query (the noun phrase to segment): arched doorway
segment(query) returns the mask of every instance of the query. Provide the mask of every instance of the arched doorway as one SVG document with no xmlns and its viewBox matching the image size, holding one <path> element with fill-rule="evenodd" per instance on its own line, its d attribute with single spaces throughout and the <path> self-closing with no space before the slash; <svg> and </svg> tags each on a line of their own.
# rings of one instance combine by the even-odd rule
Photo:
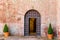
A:
<svg viewBox="0 0 60 40">
<path fill-rule="evenodd" d="M 25 15 L 24 18 L 24 36 L 34 35 L 39 36 L 40 36 L 41 32 L 41 16 L 37 10 L 31 9 L 32 10 L 28 10 Z"/>
</svg>

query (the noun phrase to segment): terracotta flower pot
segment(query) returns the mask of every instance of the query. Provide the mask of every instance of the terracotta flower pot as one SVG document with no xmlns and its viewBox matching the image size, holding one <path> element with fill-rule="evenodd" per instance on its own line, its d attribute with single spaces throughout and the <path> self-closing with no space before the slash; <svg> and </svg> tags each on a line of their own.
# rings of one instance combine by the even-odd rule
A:
<svg viewBox="0 0 60 40">
<path fill-rule="evenodd" d="M 9 36 L 9 32 L 4 32 L 4 36 L 7 37 Z"/>
<path fill-rule="evenodd" d="M 53 34 L 48 34 L 48 39 L 52 39 L 53 38 Z"/>
</svg>

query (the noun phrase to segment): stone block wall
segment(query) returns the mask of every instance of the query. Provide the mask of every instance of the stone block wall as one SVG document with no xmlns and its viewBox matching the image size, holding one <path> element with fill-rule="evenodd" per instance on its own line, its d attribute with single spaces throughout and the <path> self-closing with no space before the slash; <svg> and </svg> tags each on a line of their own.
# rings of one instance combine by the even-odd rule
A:
<svg viewBox="0 0 60 40">
<path fill-rule="evenodd" d="M 56 4 L 57 3 L 56 0 L 6 0 L 2 1 L 4 0 L 0 0 L 0 21 L 1 27 L 0 25 L 1 30 L 0 28 L 1 35 L 3 32 L 2 32 L 4 24 L 7 23 L 9 27 L 9 29 L 12 35 L 23 35 L 24 37 L 24 16 L 27 11 L 31 9 L 35 9 L 36 10 L 40 13 L 41 17 L 41 36 L 46 34 L 44 34 L 44 29 L 46 26 L 47 28 L 50 22 L 51 22 L 53 27 L 56 27 L 57 22 L 57 11 L 56 7 L 57 9 Z M 58 13 L 58 15 L 59 15 L 59 14 Z M 59 20 L 59 17 L 58 19 Z M 58 21 L 58 22 L 59 22 L 59 21 Z"/>
</svg>

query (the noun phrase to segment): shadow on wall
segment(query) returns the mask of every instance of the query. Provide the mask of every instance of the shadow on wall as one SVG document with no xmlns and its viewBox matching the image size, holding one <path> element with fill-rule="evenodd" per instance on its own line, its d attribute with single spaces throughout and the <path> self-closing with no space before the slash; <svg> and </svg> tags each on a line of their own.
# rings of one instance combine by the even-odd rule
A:
<svg viewBox="0 0 60 40">
<path fill-rule="evenodd" d="M 55 38 L 56 36 L 57 38 L 57 31 L 55 26 L 53 29 L 54 34 L 53 32 Z"/>
</svg>

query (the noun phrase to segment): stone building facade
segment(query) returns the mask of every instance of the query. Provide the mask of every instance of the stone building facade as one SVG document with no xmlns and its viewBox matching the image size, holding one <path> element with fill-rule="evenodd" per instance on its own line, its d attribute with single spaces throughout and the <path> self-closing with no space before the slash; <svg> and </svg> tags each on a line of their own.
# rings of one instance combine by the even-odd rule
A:
<svg viewBox="0 0 60 40">
<path fill-rule="evenodd" d="M 35 18 L 37 18 L 38 20 L 37 20 L 38 22 L 36 22 L 37 26 L 38 27 L 36 31 L 39 31 L 36 33 L 41 36 L 45 35 L 46 36 L 44 32 L 44 28 L 45 28 L 49 26 L 49 23 L 51 23 L 53 28 L 56 29 L 57 37 L 59 34 L 58 33 L 60 31 L 60 27 L 59 26 L 60 26 L 60 0 L 0 0 L 0 34 L 3 34 L 3 28 L 5 23 L 8 24 L 8 27 L 9 27 L 10 32 L 12 35 L 20 35 L 20 36 L 24 36 L 25 34 L 28 34 L 29 35 L 28 31 L 27 30 L 30 30 L 28 28 L 29 27 L 29 22 L 27 22 L 29 20 L 27 19 L 29 17 L 30 18 L 30 17 L 33 17 L 33 18 L 35 17 Z M 31 12 L 31 14 L 28 13 Z M 41 15 L 38 17 L 38 15 Z M 25 19 L 25 16 L 26 16 L 26 19 Z M 34 9 L 35 11 L 33 11 Z M 34 14 L 34 12 L 36 13 Z M 40 24 L 39 26 L 38 24 Z M 37 13 L 37 12 L 39 12 Z M 34 16 L 34 15 L 36 15 Z M 39 23 L 37 24 L 37 23 Z M 29 11 L 30 10 L 30 11 Z M 33 11 L 33 12 L 32 12 Z M 29 15 L 28 15 L 29 14 Z M 30 15 L 30 16 L 29 16 Z M 26 20 L 27 20 L 27 21 Z M 26 22 L 26 23 L 25 22 Z M 27 27 L 26 27 L 27 26 Z M 26 27 L 26 28 L 25 27 Z"/>
</svg>

